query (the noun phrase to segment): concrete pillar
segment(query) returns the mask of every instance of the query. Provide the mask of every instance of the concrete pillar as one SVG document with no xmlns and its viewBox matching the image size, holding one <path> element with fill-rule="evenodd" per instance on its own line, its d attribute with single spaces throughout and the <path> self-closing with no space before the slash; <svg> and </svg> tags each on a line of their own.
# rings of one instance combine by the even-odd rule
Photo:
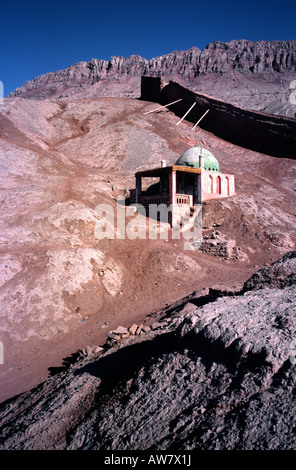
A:
<svg viewBox="0 0 296 470">
<path fill-rule="evenodd" d="M 231 196 L 235 194 L 235 186 L 234 175 L 230 175 L 229 178 L 229 195 Z"/>
<path fill-rule="evenodd" d="M 142 183 L 141 178 L 140 176 L 136 176 L 136 202 L 138 205 L 139 201 L 139 196 L 141 195 L 142 187 Z"/>
<path fill-rule="evenodd" d="M 159 182 L 159 194 L 163 194 L 163 176 L 161 176 Z"/>
<path fill-rule="evenodd" d="M 199 166 L 201 170 L 201 174 L 200 174 L 198 179 L 199 183 L 198 194 L 198 203 L 200 203 L 201 204 L 203 200 L 203 189 L 205 177 L 204 168 L 204 164 L 205 158 L 202 154 L 202 149 L 200 150 L 199 161 Z"/>
<path fill-rule="evenodd" d="M 205 158 L 201 153 L 199 156 L 199 166 L 202 170 L 204 167 L 204 162 Z"/>
<path fill-rule="evenodd" d="M 195 174 L 194 177 L 194 183 L 193 200 L 193 204 L 200 204 L 202 201 L 201 182 L 202 180 L 202 175 L 200 174 Z"/>
<path fill-rule="evenodd" d="M 172 171 L 169 175 L 169 193 L 170 197 L 171 213 L 171 226 L 174 227 L 175 227 L 175 211 L 174 207 L 176 198 L 176 171 Z"/>
<path fill-rule="evenodd" d="M 169 187 L 170 200 L 170 204 L 174 204 L 175 200 L 176 192 L 176 171 L 172 171 L 170 174 L 169 182 L 170 188 Z"/>
</svg>

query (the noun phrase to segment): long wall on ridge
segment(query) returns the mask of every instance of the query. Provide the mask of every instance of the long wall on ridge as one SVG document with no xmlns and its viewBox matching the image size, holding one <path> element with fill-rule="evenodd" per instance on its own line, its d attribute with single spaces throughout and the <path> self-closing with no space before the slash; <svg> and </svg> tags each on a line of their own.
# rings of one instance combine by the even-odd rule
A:
<svg viewBox="0 0 296 470">
<path fill-rule="evenodd" d="M 141 80 L 141 99 L 148 101 L 153 101 L 164 105 L 182 98 L 182 101 L 170 106 L 170 110 L 180 117 L 184 115 L 195 101 L 196 104 L 185 119 L 194 123 L 209 109 L 210 111 L 200 123 L 200 127 L 225 140 L 245 148 L 257 151 L 272 156 L 296 159 L 296 119 L 278 116 L 256 111 L 246 110 L 214 98 L 193 91 L 172 81 L 165 85 L 161 77 L 149 77 L 143 76 Z"/>
</svg>

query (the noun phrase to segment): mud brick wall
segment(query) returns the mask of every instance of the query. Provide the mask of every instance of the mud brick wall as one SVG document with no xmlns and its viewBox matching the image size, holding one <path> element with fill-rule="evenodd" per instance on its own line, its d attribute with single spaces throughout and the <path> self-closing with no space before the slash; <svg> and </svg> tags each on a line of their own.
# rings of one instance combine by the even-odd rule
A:
<svg viewBox="0 0 296 470">
<path fill-rule="evenodd" d="M 164 85 L 161 77 L 142 77 L 142 92 L 141 99 L 158 102 L 161 104 L 166 104 L 182 98 L 182 101 L 170 107 L 170 110 L 180 117 L 191 107 L 194 101 L 197 103 L 190 113 L 186 116 L 186 120 L 195 124 L 207 109 L 211 110 L 200 123 L 200 127 L 227 141 L 231 142 L 242 147 L 277 157 L 296 158 L 296 119 L 272 115 L 265 113 L 246 110 L 214 98 L 194 92 L 186 88 L 175 82 L 171 81 L 166 85 Z"/>
<path fill-rule="evenodd" d="M 141 79 L 141 99 L 148 101 L 158 102 L 159 103 L 161 99 L 161 91 L 165 85 L 161 77 L 150 77 L 142 76 Z"/>
</svg>

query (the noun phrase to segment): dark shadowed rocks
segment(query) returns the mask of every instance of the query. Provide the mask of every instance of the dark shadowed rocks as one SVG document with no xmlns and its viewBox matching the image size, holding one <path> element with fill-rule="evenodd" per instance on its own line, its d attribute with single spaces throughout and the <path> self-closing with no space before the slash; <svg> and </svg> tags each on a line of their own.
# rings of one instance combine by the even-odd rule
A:
<svg viewBox="0 0 296 470">
<path fill-rule="evenodd" d="M 296 449 L 296 405 L 294 392 L 296 384 L 296 367 L 291 360 L 291 351 L 296 337 L 295 280 L 291 275 L 295 270 L 295 252 L 291 252 L 268 268 L 258 273 L 259 281 L 246 283 L 245 289 L 232 295 L 224 295 L 204 305 L 191 300 L 189 309 L 183 308 L 178 315 L 171 312 L 171 321 L 161 322 L 164 327 L 126 338 L 126 342 L 94 357 L 82 359 L 64 372 L 52 377 L 36 388 L 4 403 L 0 408 L 0 449 L 133 449 L 168 450 L 172 451 L 189 449 L 272 450 Z M 278 282 L 278 274 L 283 281 Z"/>
</svg>

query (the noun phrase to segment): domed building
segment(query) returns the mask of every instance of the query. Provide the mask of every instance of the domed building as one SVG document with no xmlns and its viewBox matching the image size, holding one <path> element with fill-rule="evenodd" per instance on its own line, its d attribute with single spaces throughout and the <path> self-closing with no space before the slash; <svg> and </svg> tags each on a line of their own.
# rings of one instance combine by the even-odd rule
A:
<svg viewBox="0 0 296 470">
<path fill-rule="evenodd" d="M 175 164 L 175 166 L 179 166 L 191 168 L 198 168 L 202 169 L 200 185 L 201 184 L 201 202 L 209 199 L 233 196 L 235 194 L 234 175 L 224 174 L 221 173 L 219 163 L 215 156 L 211 152 L 196 145 L 196 146 L 185 151 L 178 159 Z"/>
<path fill-rule="evenodd" d="M 165 204 L 171 207 L 172 216 L 170 222 L 173 227 L 180 217 L 181 212 L 193 212 L 194 207 L 206 200 L 233 196 L 235 194 L 234 175 L 221 174 L 219 162 L 209 150 L 196 146 L 187 150 L 179 157 L 174 165 L 168 167 L 163 160 L 161 166 L 162 167 L 149 170 L 140 171 L 136 173 L 136 189 L 130 191 L 130 201 L 147 207 L 151 204 Z M 154 184 L 144 191 L 142 191 L 142 178 L 155 178 L 159 178 L 158 183 Z M 174 213 L 179 215 L 175 218 Z"/>
<path fill-rule="evenodd" d="M 192 167 L 193 168 L 200 168 L 200 154 L 203 158 L 203 168 L 208 171 L 220 171 L 218 160 L 214 156 L 211 152 L 196 145 L 196 146 L 187 150 L 179 157 L 175 164 L 175 165 Z"/>
</svg>

